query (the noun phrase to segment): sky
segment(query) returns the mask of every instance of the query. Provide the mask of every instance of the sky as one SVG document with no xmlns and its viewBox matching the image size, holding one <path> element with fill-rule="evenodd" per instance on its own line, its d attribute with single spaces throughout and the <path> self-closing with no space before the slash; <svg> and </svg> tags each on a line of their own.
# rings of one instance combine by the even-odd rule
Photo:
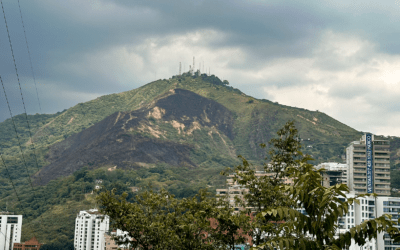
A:
<svg viewBox="0 0 400 250">
<path fill-rule="evenodd" d="M 103 95 L 134 89 L 157 79 L 167 79 L 179 73 L 179 62 L 187 72 L 195 55 L 196 67 L 229 81 L 230 85 L 256 98 L 267 99 L 282 104 L 323 112 L 356 130 L 383 135 L 400 136 L 400 0 L 381 1 L 357 0 L 294 1 L 230 0 L 73 0 L 19 0 L 22 15 L 23 27 L 17 0 L 2 0 L 17 70 L 15 68 L 4 18 L 0 18 L 0 72 L 13 115 L 24 112 L 21 96 L 21 91 L 28 114 L 43 113 L 55 113 Z M 4 93 L 0 92 L 0 122 L 10 117 Z"/>
</svg>

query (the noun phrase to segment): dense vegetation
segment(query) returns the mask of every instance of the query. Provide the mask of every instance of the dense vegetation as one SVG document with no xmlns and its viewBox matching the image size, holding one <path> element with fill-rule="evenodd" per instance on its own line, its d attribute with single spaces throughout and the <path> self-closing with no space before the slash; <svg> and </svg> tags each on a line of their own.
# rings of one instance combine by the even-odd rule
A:
<svg viewBox="0 0 400 250">
<path fill-rule="evenodd" d="M 74 219 L 78 210 L 92 208 L 94 204 L 93 196 L 89 194 L 94 186 L 93 179 L 100 178 L 100 173 L 107 173 L 104 177 L 104 183 L 113 182 L 115 173 L 124 173 L 120 179 L 115 179 L 121 190 L 129 190 L 128 186 L 151 185 L 158 189 L 162 187 L 179 198 L 192 196 L 201 188 L 208 187 L 213 190 L 224 185 L 224 178 L 218 174 L 222 170 L 240 163 L 236 157 L 239 153 L 256 166 L 262 166 L 262 160 L 266 155 L 266 151 L 257 146 L 275 137 L 275 132 L 288 120 L 293 119 L 299 131 L 300 138 L 304 146 L 304 152 L 313 156 L 315 163 L 326 161 L 341 161 L 348 143 L 359 138 L 361 133 L 335 120 L 324 113 L 281 105 L 265 100 L 255 99 L 230 86 L 228 81 L 222 81 L 216 76 L 212 75 L 184 73 L 180 76 L 155 81 L 133 90 L 117 94 L 106 95 L 85 103 L 80 103 L 69 109 L 52 115 L 40 114 L 28 116 L 32 135 L 30 139 L 24 115 L 14 116 L 14 123 L 9 119 L 0 124 L 0 153 L 4 160 L 0 162 L 0 209 L 24 214 L 23 231 L 23 241 L 38 233 L 37 238 L 42 242 L 54 244 L 72 239 Z M 75 175 L 53 181 L 44 187 L 31 187 L 29 178 L 49 163 L 46 157 L 50 147 L 81 131 L 90 127 L 115 112 L 136 110 L 147 106 L 161 96 L 175 88 L 186 89 L 205 97 L 216 101 L 223 105 L 233 113 L 235 118 L 233 126 L 235 136 L 232 140 L 224 136 L 209 136 L 210 128 L 202 128 L 195 131 L 191 137 L 178 132 L 173 126 L 160 120 L 150 119 L 150 123 L 165 132 L 165 140 L 192 145 L 191 160 L 197 164 L 199 168 L 174 167 L 161 162 L 138 169 L 126 171 L 118 170 L 111 172 L 105 171 L 107 166 L 88 166 L 91 170 L 86 173 L 93 178 L 81 178 L 77 179 Z M 400 146 L 400 139 L 392 137 L 392 161 L 394 165 L 399 163 L 400 154 L 396 154 Z M 21 147 L 20 149 L 13 124 L 16 126 Z M 151 138 L 151 134 L 133 130 Z M 53 223 L 59 219 L 66 223 Z M 12 186 L 15 185 L 19 200 Z M 48 230 L 38 230 L 45 226 Z M 396 182 L 392 187 L 398 187 Z"/>
<path fill-rule="evenodd" d="M 114 226 L 126 232 L 130 240 L 122 236 L 118 239 L 119 243 L 130 244 L 133 248 L 146 250 L 153 249 L 234 249 L 237 243 L 249 243 L 248 236 L 255 236 L 252 243 L 256 245 L 251 249 L 319 249 L 331 250 L 348 248 L 354 242 L 360 246 L 364 245 L 367 239 L 376 238 L 378 233 L 385 231 L 396 240 L 400 242 L 399 231 L 389 215 L 367 220 L 344 233 L 336 235 L 338 219 L 348 213 L 350 205 L 357 201 L 357 197 L 345 199 L 345 192 L 350 191 L 344 183 L 327 188 L 322 185 L 321 170 L 317 170 L 307 162 L 312 159 L 300 151 L 301 146 L 297 131 L 290 121 L 278 133 L 279 138 L 270 140 L 274 146 L 270 151 L 270 156 L 262 168 L 273 176 L 255 177 L 255 169 L 242 156 L 243 164 L 234 169 L 234 180 L 250 191 L 244 195 L 244 200 L 237 197 L 236 201 L 244 209 L 235 212 L 229 201 L 222 196 L 218 199 L 208 196 L 206 192 L 201 192 L 194 198 L 178 199 L 164 190 L 158 192 L 148 191 L 139 194 L 133 203 L 127 201 L 128 194 L 116 195 L 115 190 L 102 192 L 98 197 L 103 212 L 111 217 Z M 284 177 L 293 179 L 294 185 L 284 185 Z M 298 208 L 303 208 L 306 213 L 302 213 Z"/>
</svg>

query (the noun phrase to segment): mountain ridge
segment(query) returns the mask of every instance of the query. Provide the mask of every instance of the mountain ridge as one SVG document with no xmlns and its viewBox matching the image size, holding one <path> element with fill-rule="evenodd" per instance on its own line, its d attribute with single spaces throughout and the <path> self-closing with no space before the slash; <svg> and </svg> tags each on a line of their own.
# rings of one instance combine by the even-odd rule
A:
<svg viewBox="0 0 400 250">
<path fill-rule="evenodd" d="M 35 150 L 29 136 L 24 115 L 19 115 L 14 117 L 27 165 L 24 166 L 12 124 L 10 119 L 0 123 L 0 150 L 10 171 L 11 178 L 21 199 L 21 203 L 15 196 L 10 180 L 5 171 L 0 171 L 0 207 L 8 207 L 22 214 L 21 206 L 28 211 L 24 221 L 23 229 L 29 239 L 40 221 L 38 216 L 43 216 L 50 222 L 61 214 L 65 214 L 64 219 L 74 220 L 75 207 L 90 209 L 94 205 L 93 198 L 89 193 L 94 187 L 94 178 L 110 179 L 108 186 L 130 192 L 132 186 L 151 186 L 155 188 L 165 188 L 179 197 L 188 197 L 201 188 L 207 187 L 213 190 L 224 185 L 225 179 L 218 174 L 224 169 L 238 164 L 237 154 L 243 155 L 254 166 L 262 166 L 268 150 L 259 148 L 259 143 L 267 143 L 288 120 L 294 120 L 301 137 L 303 145 L 302 151 L 315 157 L 314 163 L 325 161 L 333 161 L 342 162 L 346 146 L 351 142 L 359 139 L 362 133 L 321 112 L 286 106 L 266 100 L 253 98 L 219 80 L 216 76 L 185 73 L 168 79 L 157 80 L 130 91 L 102 96 L 88 102 L 78 104 L 62 112 L 48 115 L 40 114 L 28 116 L 31 125 Z M 52 225 L 53 232 L 62 232 L 60 237 L 45 231 L 42 237 L 48 241 L 60 240 L 70 240 L 73 235 L 73 221 L 67 226 Z M 400 167 L 400 138 L 390 136 L 391 144 L 391 164 L 393 168 Z M 43 186 L 36 186 L 38 197 L 51 196 L 51 204 L 34 198 L 28 179 L 31 176 L 37 180 L 43 177 L 47 184 Z M 168 99 L 185 93 L 190 96 L 186 100 L 175 103 Z M 47 169 L 55 170 L 47 180 L 40 172 Z M 147 158 L 136 160 L 132 155 L 138 151 Z M 98 129 L 105 124 L 111 124 L 111 131 Z M 189 103 L 196 98 L 204 104 L 208 103 L 212 106 Z M 141 146 L 142 141 L 145 145 L 155 145 L 159 148 L 155 151 L 149 146 Z M 170 156 L 172 160 L 168 160 L 156 151 Z M 117 170 L 108 172 L 107 168 L 117 166 Z M 105 156 L 110 157 L 108 161 L 100 158 Z M 35 154 L 39 162 L 36 167 Z M 133 115 L 138 118 L 129 120 Z M 185 108 L 186 112 L 179 112 Z M 125 125 L 126 131 L 121 129 Z M 136 145 L 134 151 L 132 145 Z"/>
</svg>

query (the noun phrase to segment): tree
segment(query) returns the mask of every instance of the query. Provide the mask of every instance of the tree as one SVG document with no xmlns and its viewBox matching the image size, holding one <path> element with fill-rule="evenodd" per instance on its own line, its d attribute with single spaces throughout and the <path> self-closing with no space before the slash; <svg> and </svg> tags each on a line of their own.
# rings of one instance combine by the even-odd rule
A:
<svg viewBox="0 0 400 250">
<path fill-rule="evenodd" d="M 272 139 L 270 143 L 272 147 L 269 152 L 269 157 L 264 158 L 268 163 L 264 163 L 263 168 L 267 175 L 257 176 L 254 169 L 245 158 L 239 155 L 239 157 L 242 161 L 241 165 L 235 167 L 235 173 L 233 176 L 233 180 L 249 190 L 244 196 L 245 200 L 241 205 L 247 208 L 247 213 L 252 215 L 253 219 L 249 222 L 253 233 L 253 243 L 257 246 L 264 242 L 268 241 L 272 237 L 279 234 L 284 235 L 288 233 L 284 229 L 285 225 L 278 221 L 267 217 L 262 214 L 263 210 L 281 207 L 293 207 L 297 204 L 291 199 L 288 199 L 287 193 L 282 188 L 285 178 L 289 178 L 288 167 L 296 166 L 296 159 L 301 146 L 300 141 L 296 136 L 297 131 L 294 127 L 292 123 L 287 123 L 282 129 L 277 132 L 279 139 Z M 266 148 L 266 144 L 261 144 L 261 148 Z"/>
<path fill-rule="evenodd" d="M 236 244 L 246 243 L 250 236 L 251 231 L 249 226 L 250 216 L 244 210 L 237 211 L 229 205 L 228 201 L 224 199 L 219 199 L 218 206 L 211 215 L 212 215 L 212 223 L 210 231 L 211 235 L 210 236 L 214 246 L 219 248 L 226 249 L 234 249 Z"/>
<path fill-rule="evenodd" d="M 146 191 L 137 196 L 137 202 L 133 203 L 127 202 L 125 193 L 120 196 L 115 195 L 115 190 L 101 193 L 98 198 L 99 203 L 104 206 L 101 211 L 110 216 L 113 222 L 113 226 L 127 232 L 131 239 L 130 243 L 134 249 L 215 249 L 212 244 L 211 237 L 207 237 L 210 230 L 210 215 L 214 214 L 214 210 L 217 206 L 216 199 L 210 198 L 208 193 L 204 191 L 199 192 L 195 197 L 179 200 L 164 190 L 159 191 L 161 192 Z M 123 244 L 123 237 L 119 237 L 118 242 Z"/>
<path fill-rule="evenodd" d="M 327 188 L 322 186 L 321 170 L 316 170 L 308 161 L 313 160 L 307 155 L 303 155 L 297 130 L 291 120 L 278 133 L 279 138 L 271 140 L 273 147 L 269 152 L 271 161 L 269 165 L 264 165 L 264 169 L 270 172 L 271 176 L 263 178 L 264 184 L 256 178 L 248 163 L 242 158 L 243 164 L 236 169 L 237 181 L 249 188 L 249 193 L 246 197 L 248 203 L 258 205 L 257 212 L 262 209 L 261 215 L 257 214 L 259 219 L 256 224 L 266 237 L 260 239 L 261 244 L 256 248 L 265 249 L 341 249 L 350 246 L 352 238 L 359 245 L 364 245 L 367 239 L 376 238 L 378 232 L 385 231 L 397 239 L 399 230 L 393 226 L 390 215 L 385 215 L 375 219 L 370 219 L 340 235 L 336 236 L 337 223 L 338 219 L 347 213 L 351 204 L 358 202 L 357 198 L 346 199 L 345 193 L 350 191 L 346 185 L 340 184 Z M 294 185 L 284 185 L 282 178 L 292 178 Z M 305 208 L 306 215 L 300 212 L 298 207 Z M 272 223 L 278 221 L 282 223 Z"/>
</svg>

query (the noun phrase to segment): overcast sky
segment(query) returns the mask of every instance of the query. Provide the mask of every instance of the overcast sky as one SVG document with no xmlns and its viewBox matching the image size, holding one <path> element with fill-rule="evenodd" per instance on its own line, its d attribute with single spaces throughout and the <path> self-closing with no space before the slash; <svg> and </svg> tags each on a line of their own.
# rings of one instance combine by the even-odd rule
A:
<svg viewBox="0 0 400 250">
<path fill-rule="evenodd" d="M 358 130 L 387 135 L 400 136 L 400 1 L 336 0 L 315 1 L 209 0 L 142 0 L 20 0 L 21 9 L 33 65 L 42 113 L 54 113 L 105 94 L 116 93 L 136 88 L 156 79 L 168 78 L 178 73 L 180 61 L 183 69 L 188 70 L 194 55 L 196 59 L 196 68 L 211 69 L 211 73 L 229 81 L 231 85 L 256 98 L 264 98 L 287 105 L 321 111 Z M 28 114 L 40 113 L 33 80 L 17 0 L 3 0 L 4 7 L 23 94 Z M 0 71 L 14 115 L 23 112 L 22 104 L 5 24 L 1 17 L 0 26 Z M 0 92 L 0 122 L 10 117 L 4 95 Z"/>
</svg>

